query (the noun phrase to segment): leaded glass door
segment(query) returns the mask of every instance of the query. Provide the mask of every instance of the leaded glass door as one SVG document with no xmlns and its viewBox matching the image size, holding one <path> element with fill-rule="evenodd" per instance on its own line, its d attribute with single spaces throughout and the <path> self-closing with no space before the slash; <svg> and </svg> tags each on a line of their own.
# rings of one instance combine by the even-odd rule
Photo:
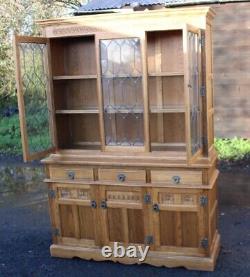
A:
<svg viewBox="0 0 250 277">
<path fill-rule="evenodd" d="M 201 149 L 202 145 L 201 140 L 202 135 L 201 120 L 201 108 L 200 81 L 200 66 L 201 56 L 200 58 L 201 53 L 200 49 L 199 30 L 192 28 L 187 28 L 187 69 L 188 79 L 187 77 L 188 84 L 188 88 L 189 116 L 188 114 L 189 120 L 189 133 L 190 147 L 189 152 L 190 150 L 190 156 L 194 156 L 197 152 L 197 151 Z"/>
<path fill-rule="evenodd" d="M 52 138 L 51 117 L 51 104 L 50 100 L 47 96 L 50 89 L 49 85 L 48 60 L 48 41 L 46 38 L 38 37 L 30 37 L 16 36 L 15 39 L 16 63 L 16 74 L 17 80 L 18 102 L 21 133 L 22 138 L 23 154 L 24 161 L 28 161 L 41 158 L 54 150 L 54 143 Z"/>
<path fill-rule="evenodd" d="M 104 39 L 100 40 L 101 77 L 103 103 L 104 121 L 105 145 L 108 146 L 112 146 L 139 147 L 144 146 L 144 106 L 142 82 L 142 70 L 141 47 L 139 38 L 121 38 L 117 39 Z"/>
</svg>

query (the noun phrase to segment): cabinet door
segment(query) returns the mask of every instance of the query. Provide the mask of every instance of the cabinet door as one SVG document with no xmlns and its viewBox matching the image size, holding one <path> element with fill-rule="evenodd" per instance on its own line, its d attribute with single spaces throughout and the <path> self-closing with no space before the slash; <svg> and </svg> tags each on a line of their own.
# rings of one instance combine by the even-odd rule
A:
<svg viewBox="0 0 250 277">
<path fill-rule="evenodd" d="M 140 148 L 144 147 L 144 108 L 142 67 L 141 48 L 141 42 L 139 38 L 120 38 L 116 39 L 100 39 L 101 80 L 104 116 L 104 124 L 105 142 L 106 148 L 111 147 L 127 147 L 128 150 L 132 148 Z"/>
<path fill-rule="evenodd" d="M 98 244 L 97 226 L 98 222 L 97 208 L 96 195 L 96 186 L 82 185 L 78 185 L 54 184 L 55 206 L 55 212 L 57 235 L 57 242 L 67 245 L 71 245 L 94 246 Z"/>
<path fill-rule="evenodd" d="M 189 147 L 188 148 L 188 156 L 191 157 L 193 156 L 201 149 L 202 145 L 201 141 L 202 135 L 202 131 L 201 112 L 202 108 L 201 95 L 201 53 L 200 34 L 200 30 L 192 27 L 188 25 L 186 31 L 185 29 L 184 43 L 186 51 L 186 82 L 188 110 L 187 119 L 188 124 L 187 128 L 188 132 L 188 136 L 187 138 Z"/>
<path fill-rule="evenodd" d="M 166 251 L 179 253 L 189 255 L 205 255 L 207 250 L 206 249 L 207 236 L 206 231 L 206 207 L 201 204 L 202 199 L 207 199 L 201 194 L 200 190 L 161 188 L 152 188 L 152 199 L 153 203 L 152 210 L 155 249 L 161 251 Z"/>
<path fill-rule="evenodd" d="M 128 187 L 106 186 L 101 186 L 100 191 L 100 195 L 101 205 L 100 214 L 102 222 L 103 230 L 103 242 L 105 245 L 109 245 L 113 246 L 113 242 L 118 242 L 126 245 L 130 244 L 134 245 L 139 244 L 144 244 L 146 229 L 145 209 L 143 207 L 143 188 Z"/>
<path fill-rule="evenodd" d="M 16 75 L 18 98 L 20 125 L 22 139 L 23 155 L 25 161 L 28 161 L 41 158 L 54 150 L 54 142 L 52 134 L 52 102 L 50 94 L 51 93 L 49 80 L 50 76 L 48 58 L 48 41 L 46 38 L 38 37 L 28 37 L 16 36 L 15 39 L 16 65 Z"/>
</svg>

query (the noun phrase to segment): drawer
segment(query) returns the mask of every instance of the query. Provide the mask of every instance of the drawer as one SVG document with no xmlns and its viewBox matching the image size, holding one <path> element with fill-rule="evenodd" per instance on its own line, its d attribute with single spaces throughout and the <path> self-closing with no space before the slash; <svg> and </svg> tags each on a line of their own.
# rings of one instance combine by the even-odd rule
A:
<svg viewBox="0 0 250 277">
<path fill-rule="evenodd" d="M 82 200 L 89 201 L 91 200 L 91 192 L 89 186 L 85 186 L 83 185 L 76 187 L 78 186 L 69 186 L 57 185 L 57 190 L 56 188 L 58 200 L 79 200 L 84 201 Z"/>
<path fill-rule="evenodd" d="M 202 185 L 202 171 L 198 171 L 180 170 L 152 170 L 151 173 L 151 182 L 154 183 L 163 183 L 177 185 L 185 184 L 194 185 Z"/>
<path fill-rule="evenodd" d="M 50 168 L 50 178 L 53 179 L 58 179 L 77 180 L 93 180 L 93 169 L 91 168 L 82 167 L 78 166 L 67 167 L 61 166 L 53 166 L 51 167 Z"/>
<path fill-rule="evenodd" d="M 104 181 L 109 181 L 122 183 L 125 182 L 146 182 L 146 172 L 143 170 L 138 170 L 120 169 L 99 169 L 99 180 Z"/>
</svg>

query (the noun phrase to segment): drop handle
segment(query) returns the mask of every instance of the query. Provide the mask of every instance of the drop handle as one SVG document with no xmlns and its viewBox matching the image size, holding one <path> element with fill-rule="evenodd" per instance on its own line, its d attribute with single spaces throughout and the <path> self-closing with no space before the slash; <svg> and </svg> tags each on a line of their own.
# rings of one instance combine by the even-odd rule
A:
<svg viewBox="0 0 250 277">
<path fill-rule="evenodd" d="M 126 178 L 126 175 L 122 173 L 121 173 L 117 175 L 117 180 L 120 182 L 125 182 Z"/>
<path fill-rule="evenodd" d="M 173 175 L 172 180 L 174 184 L 179 184 L 181 181 L 181 177 L 179 176 L 174 176 Z"/>
<path fill-rule="evenodd" d="M 69 171 L 68 173 L 68 177 L 70 180 L 74 180 L 75 178 L 75 172 L 73 171 Z"/>
</svg>

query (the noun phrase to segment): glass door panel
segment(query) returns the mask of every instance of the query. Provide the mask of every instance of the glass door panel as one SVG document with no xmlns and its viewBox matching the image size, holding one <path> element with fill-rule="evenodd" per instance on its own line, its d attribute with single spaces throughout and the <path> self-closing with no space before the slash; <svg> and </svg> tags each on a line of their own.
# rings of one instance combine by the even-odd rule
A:
<svg viewBox="0 0 250 277">
<path fill-rule="evenodd" d="M 142 70 L 140 44 L 140 40 L 137 38 L 127 38 L 125 39 L 115 39 L 101 40 L 100 45 L 101 63 L 102 91 L 103 95 L 104 115 L 105 141 L 106 145 L 111 146 L 144 146 L 144 140 L 143 98 L 142 87 Z"/>
<path fill-rule="evenodd" d="M 199 37 L 197 33 L 192 32 L 188 31 L 188 56 L 189 62 L 188 60 L 189 70 L 189 90 L 190 112 L 190 122 L 191 150 L 191 154 L 194 155 L 201 147 L 201 103 L 199 91 L 199 53 L 200 55 L 199 46 Z"/>
</svg>

